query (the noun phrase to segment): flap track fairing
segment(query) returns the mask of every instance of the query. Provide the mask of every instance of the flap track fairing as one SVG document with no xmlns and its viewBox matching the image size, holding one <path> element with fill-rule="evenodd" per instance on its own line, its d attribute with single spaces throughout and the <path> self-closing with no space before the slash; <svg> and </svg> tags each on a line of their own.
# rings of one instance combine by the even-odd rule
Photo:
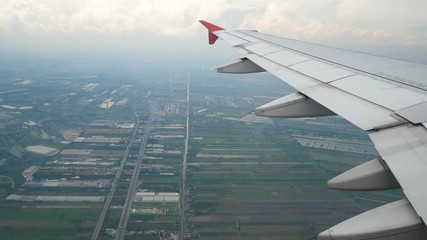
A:
<svg viewBox="0 0 427 240">
<path fill-rule="evenodd" d="M 423 239 L 427 231 L 425 226 L 409 202 L 405 199 L 387 204 L 363 213 L 338 224 L 331 228 L 319 234 L 318 240 L 335 240 L 366 239 L 389 240 L 393 239 L 406 240 Z"/>
<path fill-rule="evenodd" d="M 289 118 L 314 117 L 325 116 L 337 115 L 336 114 L 315 101 L 307 97 L 300 93 L 294 93 L 275 100 L 260 107 L 256 108 L 255 113 L 258 116 L 272 117 Z"/>
<path fill-rule="evenodd" d="M 262 72 L 266 71 L 266 70 L 260 67 L 247 58 L 242 58 L 235 62 L 217 68 L 217 72 L 220 73 L 243 74 L 248 73 L 255 73 Z"/>
<path fill-rule="evenodd" d="M 394 176 L 383 161 L 378 159 L 375 159 L 357 166 L 339 175 L 332 179 L 328 183 L 328 187 L 333 189 L 346 190 L 368 191 L 377 190 L 383 190 L 400 188 L 399 184 Z"/>
</svg>

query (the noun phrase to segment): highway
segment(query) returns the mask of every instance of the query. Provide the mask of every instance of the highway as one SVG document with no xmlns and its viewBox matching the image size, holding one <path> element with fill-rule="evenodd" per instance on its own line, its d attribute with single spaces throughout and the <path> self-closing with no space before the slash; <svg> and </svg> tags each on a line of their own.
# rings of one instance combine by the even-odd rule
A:
<svg viewBox="0 0 427 240">
<path fill-rule="evenodd" d="M 134 113 L 136 120 L 133 132 L 131 139 L 128 144 L 125 152 L 121 161 L 121 163 L 118 171 L 117 172 L 108 196 L 106 200 L 100 216 L 98 220 L 97 224 L 94 230 L 91 240 L 95 240 L 97 239 L 102 226 L 106 215 L 108 211 L 113 197 L 115 192 L 116 187 L 119 181 L 120 177 L 125 165 L 131 148 L 135 140 L 136 134 L 139 127 L 139 120 L 138 116 Z"/>
<path fill-rule="evenodd" d="M 179 239 L 185 239 L 186 235 L 186 212 L 187 208 L 186 207 L 186 183 L 187 163 L 188 151 L 189 143 L 189 139 L 190 133 L 189 128 L 190 104 L 190 78 L 188 75 L 187 86 L 187 95 L 186 100 L 187 104 L 186 121 L 186 129 L 185 146 L 182 167 L 183 165 L 182 171 L 181 192 L 180 207 L 181 205 L 180 220 L 180 228 Z"/>
<path fill-rule="evenodd" d="M 126 199 L 122 212 L 119 224 L 116 233 L 115 240 L 123 240 L 126 234 L 126 228 L 129 218 L 131 212 L 131 208 L 134 197 L 135 192 L 138 186 L 138 182 L 140 170 L 149 134 L 153 117 L 154 111 L 154 107 L 151 107 L 150 115 L 149 115 L 140 147 L 137 160 L 131 180 Z"/>
</svg>

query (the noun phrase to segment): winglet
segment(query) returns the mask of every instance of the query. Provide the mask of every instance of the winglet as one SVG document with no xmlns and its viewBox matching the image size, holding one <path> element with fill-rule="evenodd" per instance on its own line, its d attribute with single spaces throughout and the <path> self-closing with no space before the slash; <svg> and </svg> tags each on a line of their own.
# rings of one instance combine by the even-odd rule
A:
<svg viewBox="0 0 427 240">
<path fill-rule="evenodd" d="M 199 22 L 208 29 L 209 44 L 211 45 L 215 43 L 218 38 L 213 32 L 221 30 L 225 30 L 225 29 L 208 22 L 204 21 L 205 20 L 200 20 Z"/>
</svg>

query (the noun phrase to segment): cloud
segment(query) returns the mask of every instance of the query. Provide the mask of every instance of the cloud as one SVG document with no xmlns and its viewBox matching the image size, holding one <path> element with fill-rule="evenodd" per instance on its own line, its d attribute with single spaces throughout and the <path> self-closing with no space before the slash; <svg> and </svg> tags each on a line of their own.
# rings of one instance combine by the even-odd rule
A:
<svg viewBox="0 0 427 240">
<path fill-rule="evenodd" d="M 246 15 L 241 25 L 244 28 L 259 29 L 273 34 L 286 36 L 290 38 L 312 41 L 332 41 L 337 40 L 352 43 L 377 43 L 381 44 L 414 45 L 427 46 L 427 31 L 415 31 L 412 29 L 425 29 L 426 24 L 424 10 L 427 6 L 427 2 L 419 0 L 409 2 L 401 0 L 349 0 L 345 1 L 329 0 L 320 1 L 294 0 L 287 1 L 274 1 L 269 3 L 266 8 L 261 11 L 251 13 Z"/>
<path fill-rule="evenodd" d="M 142 31 L 170 35 L 183 35 L 193 33 L 196 28 L 198 19 L 216 20 L 231 10 L 236 13 L 247 11 L 247 7 L 232 4 L 225 0 L 213 0 L 209 1 L 193 0 L 130 0 L 126 1 L 106 0 L 41 0 L 2 0 L 0 4 L 0 29 L 4 32 L 22 32 L 67 33 L 92 32 L 106 34 L 118 34 L 135 31 Z"/>
<path fill-rule="evenodd" d="M 423 46 L 427 45 L 427 23 L 423 12 L 427 7 L 427 1 L 421 0 L 406 1 L 401 0 L 273 0 L 268 2 L 259 0 L 124 0 L 1 0 L 0 5 L 0 34 L 14 34 L 27 33 L 40 35 L 45 34 L 79 34 L 120 35 L 130 33 L 141 33 L 146 35 L 165 36 L 193 36 L 202 29 L 198 23 L 198 19 L 204 19 L 233 28 L 241 27 L 260 30 L 260 31 L 302 40 L 315 41 L 338 41 L 352 43 L 375 43 Z"/>
</svg>

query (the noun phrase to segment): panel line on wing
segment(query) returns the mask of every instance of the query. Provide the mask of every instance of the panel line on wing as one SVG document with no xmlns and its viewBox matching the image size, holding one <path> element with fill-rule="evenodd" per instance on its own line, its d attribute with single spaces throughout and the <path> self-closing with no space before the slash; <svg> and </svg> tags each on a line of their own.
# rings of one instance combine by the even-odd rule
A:
<svg viewBox="0 0 427 240">
<path fill-rule="evenodd" d="M 230 45 L 235 46 L 243 45 L 248 43 L 248 41 L 240 37 L 232 35 L 232 34 L 225 32 L 221 32 L 216 35 L 222 38 L 227 41 Z"/>
<path fill-rule="evenodd" d="M 301 92 L 340 115 L 361 128 L 365 130 L 378 129 L 399 125 L 406 121 L 402 118 L 398 116 L 392 111 L 382 106 L 354 94 L 350 93 L 312 77 L 276 62 L 266 59 L 262 56 L 251 54 L 246 56 L 254 62 L 284 81 L 296 88 Z M 331 95 L 338 94 L 344 100 L 340 102 L 333 101 L 329 101 L 325 96 Z M 368 109 L 369 114 L 362 116 L 354 116 L 355 109 L 360 109 L 355 112 L 360 112 L 361 109 Z M 334 89 L 334 91 L 330 90 L 326 91 L 327 88 Z M 318 90 L 314 90 L 317 86 Z"/>
<path fill-rule="evenodd" d="M 309 59 L 305 60 L 304 60 L 300 62 L 295 63 L 293 64 L 287 66 L 290 67 L 300 64 L 301 63 L 302 63 L 310 61 L 313 61 Z"/>
<path fill-rule="evenodd" d="M 370 76 L 363 75 L 337 67 L 327 61 L 327 63 L 313 59 L 312 60 L 290 52 L 282 50 L 274 53 L 271 52 L 263 56 L 255 54 L 264 59 L 271 64 L 264 66 L 266 70 L 271 71 L 278 69 L 273 63 L 297 72 L 316 81 L 330 84 L 338 89 L 343 91 L 358 98 L 384 108 L 391 110 L 391 114 L 400 109 L 414 105 L 422 102 L 427 101 L 427 96 L 392 84 L 387 82 L 383 79 L 376 79 Z M 267 48 L 265 44 L 256 44 L 258 50 L 261 49 L 262 53 L 268 52 L 272 48 Z M 402 99 L 395 97 L 401 94 L 406 96 Z M 365 87 L 372 84 L 372 89 Z M 378 94 L 379 90 L 382 94 Z M 366 92 L 366 89 L 371 90 Z"/>
<path fill-rule="evenodd" d="M 269 40 L 263 39 L 259 37 L 251 35 L 245 32 L 240 31 L 240 33 L 250 36 L 257 39 L 257 41 L 261 41 L 266 42 L 270 44 L 295 53 L 296 54 L 325 62 L 339 66 L 364 75 L 368 75 L 385 81 L 389 81 L 395 84 L 403 85 L 404 86 L 413 88 L 418 90 L 427 91 L 427 85 L 412 81 L 408 80 L 403 80 L 405 81 L 400 80 L 396 77 L 390 77 L 389 75 L 381 74 L 370 72 L 357 68 L 356 68 L 333 61 L 313 55 L 291 48 L 280 45 Z M 306 44 L 305 42 L 299 41 L 298 42 Z M 315 44 L 319 46 L 326 47 L 326 46 Z M 363 53 L 353 52 L 356 53 L 361 54 Z M 337 48 L 339 50 L 343 50 L 338 48 Z M 377 57 L 379 56 L 374 56 Z"/>
<path fill-rule="evenodd" d="M 286 69 L 286 70 L 291 71 L 300 75 L 303 77 L 307 78 L 316 83 L 310 84 L 310 88 L 312 86 L 323 84 L 328 85 L 335 88 L 337 91 L 341 91 L 348 94 L 349 95 L 359 98 L 361 100 L 368 102 L 384 109 L 390 110 L 392 110 L 373 102 L 352 93 L 336 87 L 311 76 L 308 75 L 302 72 L 296 70 L 287 66 L 285 66 L 277 62 L 266 59 L 262 56 L 251 54 L 246 56 L 244 56 L 250 59 L 272 73 L 276 75 L 275 72 Z M 298 82 L 288 83 L 293 81 L 289 79 L 287 83 L 294 87 L 298 88 L 299 85 Z M 359 75 L 359 74 L 354 73 L 353 75 L 345 76 L 340 78 L 344 79 L 352 76 Z M 287 77 L 280 74 L 279 78 L 283 80 L 283 77 Z M 279 69 L 277 65 L 281 66 L 284 69 Z M 340 80 L 340 79 L 336 79 L 333 81 L 337 81 Z M 306 84 L 304 87 L 308 87 Z M 307 60 L 305 61 L 309 61 L 311 60 Z"/>
</svg>

